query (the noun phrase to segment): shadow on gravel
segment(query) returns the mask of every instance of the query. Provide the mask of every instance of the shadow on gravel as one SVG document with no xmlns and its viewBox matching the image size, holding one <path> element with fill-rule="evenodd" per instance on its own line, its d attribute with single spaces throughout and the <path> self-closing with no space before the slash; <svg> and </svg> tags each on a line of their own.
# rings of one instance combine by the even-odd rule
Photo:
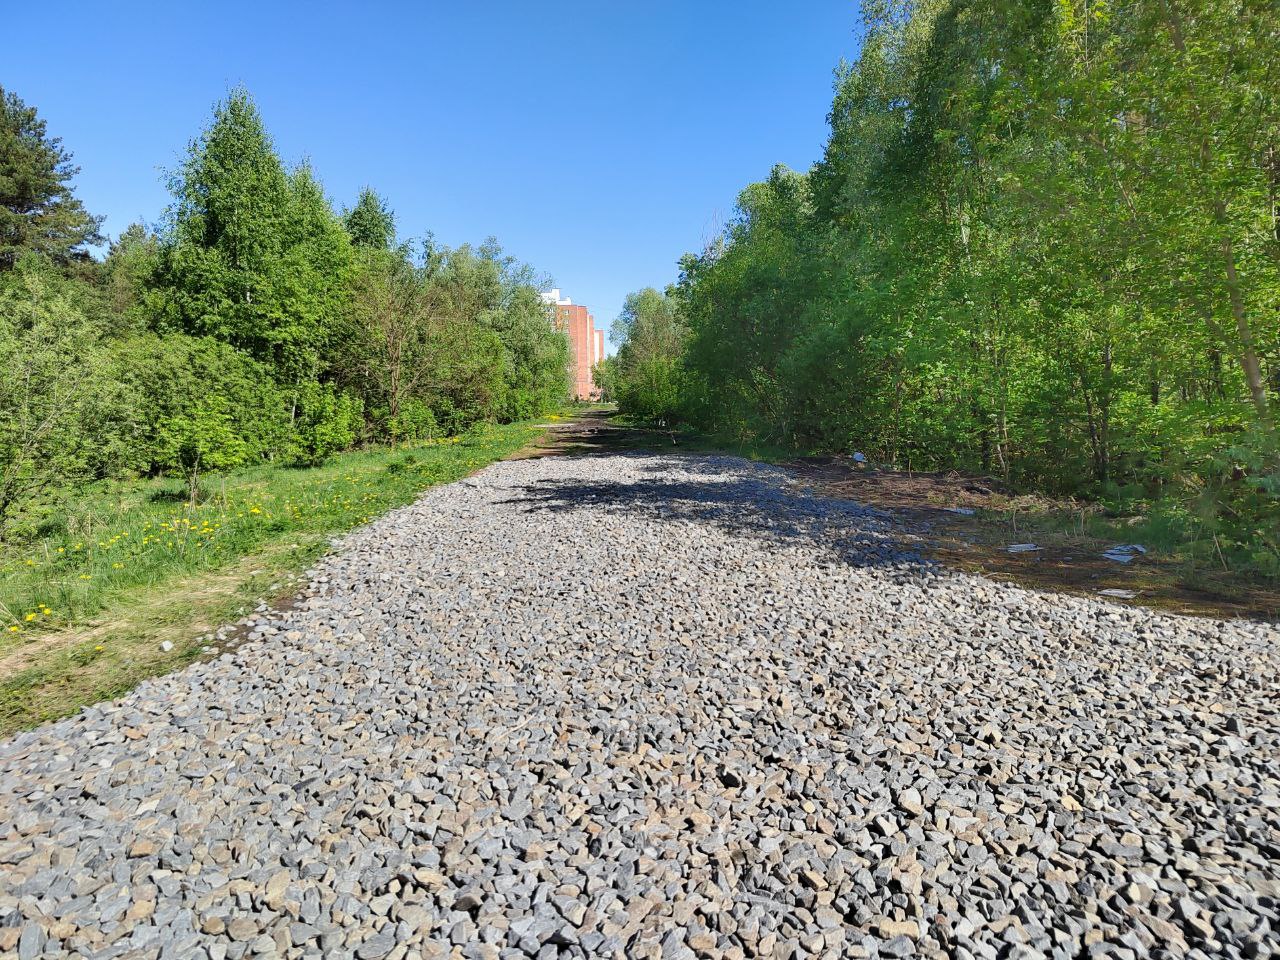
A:
<svg viewBox="0 0 1280 960">
<path fill-rule="evenodd" d="M 1280 621 L 1280 592 L 1273 582 L 1248 578 L 1167 557 L 1147 556 L 1142 562 L 1123 566 L 1104 557 L 1103 550 L 1125 540 L 1075 531 L 1075 509 L 1055 508 L 1043 513 L 1035 506 L 1022 513 L 1017 499 L 995 489 L 992 479 L 954 474 L 855 468 L 845 457 L 803 457 L 787 459 L 781 450 L 773 454 L 784 459 L 769 467 L 756 460 L 757 469 L 778 471 L 792 497 L 803 491 L 867 508 L 874 516 L 891 518 L 900 540 L 917 543 L 927 563 L 1037 590 L 1096 598 L 1102 589 L 1126 589 L 1136 598 L 1113 602 L 1222 619 L 1244 618 L 1274 624 Z M 742 461 L 694 434 L 622 424 L 612 408 L 588 409 L 554 425 L 524 456 L 608 457 L 647 455 L 661 460 L 638 465 L 641 473 L 664 474 L 672 464 L 687 473 L 718 479 L 742 475 Z M 627 496 L 622 491 L 582 491 L 599 505 Z M 1011 543 L 1036 541 L 1043 549 L 1027 553 L 1008 553 Z M 757 522 L 737 526 L 760 531 Z"/>
<path fill-rule="evenodd" d="M 698 463 L 685 457 L 669 457 L 661 464 L 645 467 L 656 474 L 668 470 L 701 473 L 706 479 L 675 480 L 655 478 L 629 482 L 546 480 L 524 486 L 521 495 L 502 502 L 533 512 L 620 511 L 647 523 L 706 525 L 736 536 L 746 536 L 784 546 L 803 546 L 825 552 L 850 565 L 888 567 L 907 573 L 932 565 L 915 552 L 904 548 L 891 529 L 891 520 L 881 511 L 851 502 L 816 497 L 800 489 L 778 486 L 747 476 L 730 464 Z"/>
</svg>

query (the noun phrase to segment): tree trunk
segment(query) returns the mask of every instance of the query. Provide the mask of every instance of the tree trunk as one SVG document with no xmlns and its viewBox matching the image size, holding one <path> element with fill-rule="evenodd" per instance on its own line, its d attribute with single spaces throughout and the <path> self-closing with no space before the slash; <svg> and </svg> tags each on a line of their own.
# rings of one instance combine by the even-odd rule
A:
<svg viewBox="0 0 1280 960">
<path fill-rule="evenodd" d="M 1232 312 L 1241 346 L 1241 363 L 1254 405 L 1260 420 L 1268 426 L 1270 418 L 1266 388 L 1240 286 L 1232 241 L 1224 230 L 1221 246 L 1221 250 Z M 1215 202 L 1215 210 L 1221 221 L 1225 221 L 1225 208 L 1220 200 Z"/>
<path fill-rule="evenodd" d="M 189 476 L 189 505 L 193 507 L 197 506 L 200 463 L 200 459 L 198 455 L 192 466 Z"/>
</svg>

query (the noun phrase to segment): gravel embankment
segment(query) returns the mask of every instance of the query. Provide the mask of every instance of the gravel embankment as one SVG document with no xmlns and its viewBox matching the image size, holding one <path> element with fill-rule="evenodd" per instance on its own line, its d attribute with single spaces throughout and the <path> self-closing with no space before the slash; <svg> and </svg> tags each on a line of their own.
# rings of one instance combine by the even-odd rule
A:
<svg viewBox="0 0 1280 960">
<path fill-rule="evenodd" d="M 1261 624 L 1177 618 L 1085 599 L 1040 594 L 922 565 L 901 549 L 882 515 L 790 489 L 782 473 L 729 458 L 614 457 L 503 462 L 361 529 L 319 566 L 307 598 L 295 611 L 267 616 L 237 652 L 145 684 L 129 696 L 0 744 L 0 955 L 199 958 L 295 956 L 416 957 L 1014 957 L 1269 956 L 1280 947 L 1280 630 Z"/>
</svg>

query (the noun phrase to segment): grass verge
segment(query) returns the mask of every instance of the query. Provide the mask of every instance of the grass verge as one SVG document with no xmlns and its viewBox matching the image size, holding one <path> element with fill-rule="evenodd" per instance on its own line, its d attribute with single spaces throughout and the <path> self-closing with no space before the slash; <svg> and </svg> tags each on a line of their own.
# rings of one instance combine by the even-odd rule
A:
<svg viewBox="0 0 1280 960">
<path fill-rule="evenodd" d="M 202 655 L 200 635 L 239 615 L 257 599 L 293 590 L 285 583 L 324 552 L 330 538 L 411 501 L 425 488 L 458 479 L 525 446 L 541 432 L 533 423 L 481 427 L 464 437 L 420 446 L 350 452 L 316 468 L 257 467 L 212 478 L 201 503 L 189 506 L 180 481 L 159 479 L 103 484 L 80 495 L 59 526 L 38 541 L 0 551 L 0 736 L 70 713 L 83 705 L 118 696 L 143 679 L 176 669 Z"/>
</svg>

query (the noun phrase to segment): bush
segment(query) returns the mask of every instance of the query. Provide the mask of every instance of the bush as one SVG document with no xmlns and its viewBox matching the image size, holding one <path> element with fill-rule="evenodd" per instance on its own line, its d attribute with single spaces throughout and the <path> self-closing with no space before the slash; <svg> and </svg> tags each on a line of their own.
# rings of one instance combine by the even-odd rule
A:
<svg viewBox="0 0 1280 960">
<path fill-rule="evenodd" d="M 291 460 L 295 465 L 314 466 L 323 463 L 334 454 L 351 446 L 357 437 L 362 421 L 362 405 L 358 398 L 338 392 L 329 384 L 306 383 L 296 393 L 291 444 Z"/>
<path fill-rule="evenodd" d="M 480 418 L 478 413 L 474 410 L 456 405 L 452 399 L 448 397 L 438 399 L 433 412 L 439 426 L 441 436 L 453 437 L 461 435 Z"/>
<path fill-rule="evenodd" d="M 669 358 L 653 358 L 637 362 L 615 389 L 620 411 L 640 421 L 672 423 L 678 420 L 683 400 L 680 361 Z"/>
<path fill-rule="evenodd" d="M 199 399 L 193 406 L 164 421 L 162 427 L 163 447 L 166 459 L 187 479 L 190 502 L 194 504 L 198 499 L 199 483 L 202 473 L 223 471 L 244 465 L 250 454 L 250 446 L 237 429 L 226 400 L 218 395 Z"/>
<path fill-rule="evenodd" d="M 395 415 L 387 417 L 387 432 L 394 443 L 418 442 L 434 438 L 440 436 L 440 429 L 434 413 L 426 402 L 418 399 L 411 398 L 404 401 Z"/>
<path fill-rule="evenodd" d="M 100 339 L 99 324 L 87 317 L 68 282 L 58 277 L 45 261 L 27 256 L 0 290 L 0 536 L 20 511 L 49 514 L 56 511 L 61 484 L 87 474 L 89 458 L 80 423 L 86 414 L 91 387 L 100 377 L 100 357 L 94 350 Z"/>
<path fill-rule="evenodd" d="M 108 464 L 114 474 L 126 470 L 146 474 L 176 472 L 188 476 L 181 451 L 190 425 L 201 420 L 232 432 L 243 447 L 243 463 L 253 464 L 280 459 L 290 454 L 289 404 L 272 381 L 267 368 L 227 344 L 208 338 L 196 338 L 181 334 L 142 334 L 118 343 L 112 350 L 111 371 L 119 390 L 109 420 L 98 426 L 104 448 L 113 444 L 125 450 Z"/>
</svg>

